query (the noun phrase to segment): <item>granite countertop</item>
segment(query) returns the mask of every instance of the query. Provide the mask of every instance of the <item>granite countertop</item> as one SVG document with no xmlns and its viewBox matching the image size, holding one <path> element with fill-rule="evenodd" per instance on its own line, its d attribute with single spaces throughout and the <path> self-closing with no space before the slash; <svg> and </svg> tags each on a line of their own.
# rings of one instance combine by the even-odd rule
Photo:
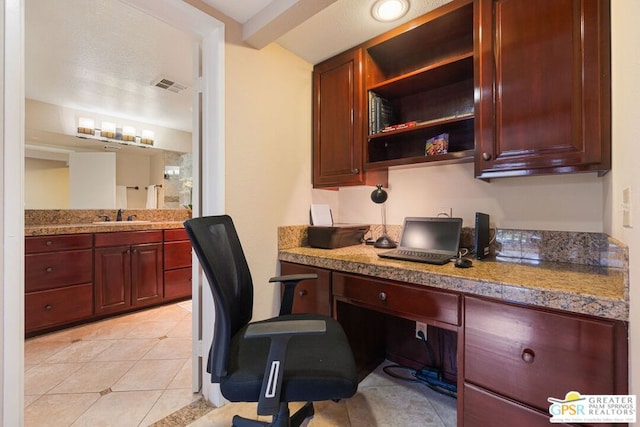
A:
<svg viewBox="0 0 640 427">
<path fill-rule="evenodd" d="M 127 224 L 127 220 L 107 225 L 87 223 L 70 224 L 37 225 L 25 226 L 25 236 L 57 235 L 64 234 L 93 233 L 124 231 L 140 231 L 151 230 L 174 229 L 183 228 L 183 221 L 154 221 L 146 223 L 137 223 Z"/>
<path fill-rule="evenodd" d="M 613 319 L 627 321 L 629 316 L 628 291 L 628 276 L 623 268 L 619 268 L 499 257 L 486 260 L 474 260 L 471 268 L 457 268 L 451 263 L 442 266 L 379 258 L 376 253 L 383 250 L 364 245 L 359 245 L 329 250 L 304 247 L 280 248 L 279 260 L 379 278 L 389 279 L 475 295 L 479 295 L 508 301 Z"/>
</svg>

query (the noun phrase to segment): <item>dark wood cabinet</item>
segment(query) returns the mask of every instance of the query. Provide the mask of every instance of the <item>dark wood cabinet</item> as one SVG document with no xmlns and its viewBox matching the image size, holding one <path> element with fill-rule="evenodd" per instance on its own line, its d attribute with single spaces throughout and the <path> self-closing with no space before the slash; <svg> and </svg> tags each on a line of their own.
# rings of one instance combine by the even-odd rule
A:
<svg viewBox="0 0 640 427">
<path fill-rule="evenodd" d="M 296 286 L 292 309 L 292 313 L 315 313 L 330 316 L 332 312 L 331 279 L 331 271 L 324 269 L 285 262 L 281 262 L 281 275 L 302 274 L 314 273 L 318 275 L 318 279 L 300 281 Z M 284 286 L 280 289 L 284 292 Z"/>
<path fill-rule="evenodd" d="M 471 161 L 474 153 L 474 13 L 473 2 L 469 0 L 459 0 L 450 3 L 364 44 L 366 77 L 367 115 L 368 119 L 365 130 L 367 137 L 366 168 L 375 168 L 417 163 Z M 383 105 L 390 117 L 384 124 L 401 125 L 399 129 L 389 128 L 385 131 L 376 126 L 376 101 Z M 445 134 L 448 145 L 444 153 L 426 152 L 427 140 Z"/>
<path fill-rule="evenodd" d="M 49 328 L 83 319 L 93 314 L 93 236 L 89 234 L 30 237 L 25 237 L 25 332 L 28 334 L 41 329 Z"/>
<path fill-rule="evenodd" d="M 313 186 L 317 188 L 367 184 L 387 184 L 387 170 L 364 173 L 363 119 L 364 107 L 362 69 L 362 49 L 353 49 L 316 65 L 313 74 Z"/>
<path fill-rule="evenodd" d="M 464 397 L 465 415 L 469 413 L 469 423 L 465 417 L 465 426 L 487 425 L 472 422 L 477 416 L 491 412 L 494 407 L 496 413 L 522 412 L 533 413 L 548 414 L 548 397 L 563 399 L 566 393 L 573 390 L 588 395 L 627 394 L 627 365 L 620 363 L 620 357 L 627 357 L 627 332 L 622 322 L 618 322 L 519 306 L 465 296 L 464 371 L 465 393 Z M 465 392 L 470 388 L 475 391 L 469 396 Z M 520 410 L 514 407 L 514 402 L 522 406 Z M 536 421 L 526 425 L 543 425 Z"/>
<path fill-rule="evenodd" d="M 477 26 L 475 74 L 477 81 L 475 175 L 480 178 L 486 178 L 547 173 L 596 171 L 603 175 L 611 168 L 610 41 L 610 6 L 608 0 L 564 0 L 537 2 L 526 0 L 478 0 L 477 5 Z"/>
<path fill-rule="evenodd" d="M 192 292 L 192 246 L 184 229 L 173 229 L 164 231 L 164 296 L 165 300 L 169 300 L 190 297 Z"/>
<path fill-rule="evenodd" d="M 95 243 L 95 275 L 94 279 L 95 289 L 95 308 L 96 314 L 105 314 L 123 311 L 134 307 L 150 305 L 161 302 L 163 297 L 162 254 L 162 231 L 142 231 L 140 232 L 120 232 L 96 234 Z"/>
</svg>

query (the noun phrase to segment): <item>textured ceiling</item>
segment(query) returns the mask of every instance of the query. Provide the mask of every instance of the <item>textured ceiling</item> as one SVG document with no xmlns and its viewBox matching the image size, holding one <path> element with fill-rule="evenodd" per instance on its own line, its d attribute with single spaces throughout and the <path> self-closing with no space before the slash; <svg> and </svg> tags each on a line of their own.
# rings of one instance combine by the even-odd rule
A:
<svg viewBox="0 0 640 427">
<path fill-rule="evenodd" d="M 125 0 L 25 0 L 25 50 L 26 68 L 25 85 L 27 98 L 64 107 L 123 118 L 179 130 L 191 131 L 192 90 L 177 94 L 159 89 L 150 84 L 162 76 L 192 87 L 192 50 L 195 40 L 190 36 L 128 5 Z M 389 24 L 378 23 L 371 18 L 370 10 L 373 0 L 268 0 L 202 0 L 255 32 L 257 26 L 264 25 L 274 41 L 310 63 L 315 64 L 447 2 L 449 0 L 411 0 L 411 10 L 401 21 Z"/>
</svg>

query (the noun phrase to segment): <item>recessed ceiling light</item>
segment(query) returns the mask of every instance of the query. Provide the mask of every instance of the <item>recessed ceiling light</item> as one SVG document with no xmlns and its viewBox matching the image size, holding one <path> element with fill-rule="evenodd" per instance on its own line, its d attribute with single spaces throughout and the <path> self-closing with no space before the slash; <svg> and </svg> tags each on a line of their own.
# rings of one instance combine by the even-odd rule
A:
<svg viewBox="0 0 640 427">
<path fill-rule="evenodd" d="M 410 6 L 408 0 L 377 0 L 374 4 L 371 10 L 372 15 L 377 21 L 388 22 L 396 20 L 405 15 L 408 11 Z"/>
</svg>

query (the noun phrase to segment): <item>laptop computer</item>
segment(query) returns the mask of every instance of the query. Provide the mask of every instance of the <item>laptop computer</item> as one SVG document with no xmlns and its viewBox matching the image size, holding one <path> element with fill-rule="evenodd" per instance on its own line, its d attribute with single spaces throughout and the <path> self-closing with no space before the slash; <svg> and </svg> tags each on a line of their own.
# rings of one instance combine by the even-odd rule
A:
<svg viewBox="0 0 640 427">
<path fill-rule="evenodd" d="M 462 223 L 462 218 L 436 217 L 407 217 L 404 221 L 400 242 L 398 248 L 390 251 L 378 253 L 378 257 L 414 261 L 441 265 L 445 264 L 458 255 Z"/>
</svg>

